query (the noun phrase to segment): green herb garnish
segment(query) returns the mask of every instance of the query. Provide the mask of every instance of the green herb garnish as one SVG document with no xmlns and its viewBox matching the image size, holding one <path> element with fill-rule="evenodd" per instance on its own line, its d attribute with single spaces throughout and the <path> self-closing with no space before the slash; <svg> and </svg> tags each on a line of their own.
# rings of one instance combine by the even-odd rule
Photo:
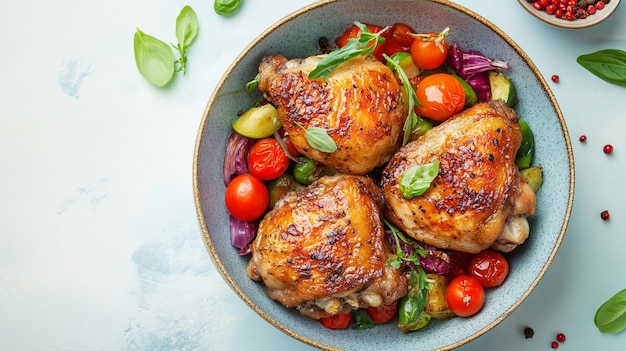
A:
<svg viewBox="0 0 626 351">
<path fill-rule="evenodd" d="M 596 326 L 601 332 L 608 333 L 616 333 L 620 332 L 626 328 L 626 288 L 613 296 L 600 306 L 594 317 L 594 322 Z"/>
<path fill-rule="evenodd" d="M 254 101 L 256 107 L 261 105 L 259 101 L 255 100 L 253 96 L 252 95 L 252 91 L 254 91 L 258 86 L 260 79 L 260 74 L 257 74 L 254 79 L 249 82 L 245 84 L 245 90 L 249 97 Z"/>
<path fill-rule="evenodd" d="M 418 100 L 416 93 L 409 80 L 406 74 L 398 62 L 385 54 L 383 56 L 402 82 L 406 96 L 408 100 L 408 114 L 403 127 L 404 134 L 403 139 L 403 147 L 408 142 L 411 132 L 418 122 L 419 118 L 415 112 L 414 107 L 417 106 L 421 106 Z"/>
<path fill-rule="evenodd" d="M 162 87 L 169 83 L 173 77 L 175 72 L 185 72 L 187 60 L 186 51 L 192 43 L 197 35 L 199 27 L 197 17 L 195 13 L 191 7 L 185 6 L 181 11 L 176 20 L 176 36 L 178 41 L 177 45 L 169 45 L 159 39 L 145 33 L 137 27 L 134 37 L 134 54 L 136 65 L 141 75 L 152 84 L 158 87 Z M 175 58 L 172 47 L 178 51 L 179 55 L 179 60 Z"/>
<path fill-rule="evenodd" d="M 227 16 L 232 14 L 238 9 L 241 4 L 241 0 L 215 0 L 214 3 L 214 11 L 218 14 L 223 16 Z"/>
<path fill-rule="evenodd" d="M 424 193 L 430 186 L 432 182 L 438 174 L 440 164 L 439 160 L 435 160 L 434 162 L 422 165 L 415 165 L 409 168 L 400 179 L 399 187 L 405 199 L 409 200 Z"/>
<path fill-rule="evenodd" d="M 176 36 L 178 41 L 177 45 L 170 44 L 179 52 L 179 58 L 176 62 L 179 66 L 176 71 L 185 73 L 187 59 L 186 52 L 198 34 L 199 26 L 198 20 L 196 14 L 192 8 L 186 5 L 181 11 L 176 20 Z"/>
<path fill-rule="evenodd" d="M 356 324 L 351 328 L 355 330 L 360 330 L 374 327 L 376 325 L 375 323 L 368 314 L 367 312 L 361 309 L 357 309 L 359 310 L 354 310 L 351 312 L 353 320 Z"/>
<path fill-rule="evenodd" d="M 301 124 L 297 122 L 293 122 L 298 126 L 304 130 L 306 139 L 308 144 L 315 149 L 322 152 L 332 153 L 337 150 L 337 146 L 335 142 L 328 134 L 326 129 L 318 127 L 312 127 L 306 128 Z"/>
<path fill-rule="evenodd" d="M 354 22 L 355 25 L 360 28 L 361 32 L 358 38 L 350 38 L 348 42 L 345 46 L 326 55 L 309 74 L 309 79 L 321 78 L 327 78 L 333 70 L 337 68 L 341 64 L 349 60 L 360 56 L 369 55 L 373 53 L 377 45 L 382 43 L 386 40 L 380 35 L 390 27 L 388 27 L 377 33 L 372 33 L 367 27 L 367 26 L 359 22 Z"/>
<path fill-rule="evenodd" d="M 610 83 L 622 86 L 626 86 L 626 51 L 615 49 L 606 49 L 587 54 L 581 55 L 576 59 L 578 63 L 596 76 Z"/>
</svg>

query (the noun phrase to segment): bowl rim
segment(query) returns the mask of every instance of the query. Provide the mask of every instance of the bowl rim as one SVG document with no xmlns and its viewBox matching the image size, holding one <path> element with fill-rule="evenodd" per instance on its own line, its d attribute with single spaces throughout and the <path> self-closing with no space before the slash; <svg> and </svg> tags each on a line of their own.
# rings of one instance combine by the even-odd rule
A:
<svg viewBox="0 0 626 351">
<path fill-rule="evenodd" d="M 198 163 L 202 141 L 204 137 L 203 128 L 207 123 L 211 108 L 218 97 L 218 93 L 228 77 L 249 51 L 277 28 L 312 10 L 332 4 L 349 0 L 321 0 L 301 8 L 283 17 L 271 25 L 250 42 L 236 57 L 218 81 L 204 109 L 196 139 L 192 169 L 192 180 L 194 201 L 205 247 L 219 273 L 235 293 L 256 313 L 279 330 L 295 339 L 322 350 L 339 351 L 344 349 L 322 343 L 300 334 L 279 322 L 255 304 L 252 300 L 236 283 L 221 260 L 211 239 L 208 228 L 203 215 L 199 186 L 199 167 Z M 535 278 L 518 300 L 513 304 L 502 314 L 473 334 L 448 345 L 438 350 L 450 350 L 461 346 L 479 337 L 492 329 L 516 310 L 519 306 L 531 293 L 546 273 L 563 241 L 570 218 L 574 199 L 575 173 L 573 150 L 566 123 L 555 96 L 545 79 L 531 59 L 516 42 L 493 23 L 477 13 L 457 3 L 447 0 L 424 0 L 449 7 L 473 18 L 492 30 L 506 42 L 523 60 L 536 77 L 544 90 L 558 118 L 563 133 L 565 146 L 568 158 L 569 174 L 568 195 L 567 204 L 559 233 L 546 261 Z"/>
<path fill-rule="evenodd" d="M 602 11 L 600 16 L 598 13 L 581 20 L 570 21 L 558 18 L 554 16 L 546 14 L 544 11 L 539 11 L 533 8 L 532 3 L 528 2 L 528 0 L 517 0 L 523 8 L 533 16 L 544 22 L 559 28 L 570 29 L 581 29 L 590 27 L 600 23 L 609 18 L 615 11 L 619 5 L 621 0 L 611 0 Z"/>
</svg>

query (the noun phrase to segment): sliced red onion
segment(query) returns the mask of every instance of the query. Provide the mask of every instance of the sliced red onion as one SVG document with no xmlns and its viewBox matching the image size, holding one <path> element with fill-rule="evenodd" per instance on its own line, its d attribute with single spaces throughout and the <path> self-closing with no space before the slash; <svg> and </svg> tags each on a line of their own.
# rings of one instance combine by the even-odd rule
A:
<svg viewBox="0 0 626 351">
<path fill-rule="evenodd" d="M 449 46 L 447 59 L 446 60 L 447 65 L 454 70 L 457 75 L 464 79 L 466 79 L 475 74 L 487 71 L 502 69 L 508 69 L 508 63 L 504 61 L 491 58 L 474 51 L 461 51 L 457 44 L 455 43 Z"/>
<path fill-rule="evenodd" d="M 224 182 L 226 187 L 234 177 L 240 174 L 248 173 L 247 160 L 247 153 L 255 142 L 255 140 L 250 138 L 245 137 L 237 133 L 233 132 L 229 137 L 227 142 L 224 160 L 223 171 Z"/>
<path fill-rule="evenodd" d="M 418 255 L 418 259 L 422 268 L 428 273 L 445 274 L 449 272 L 451 267 L 450 258 L 445 252 L 439 250 L 432 246 L 419 242 L 407 237 L 408 240 L 412 241 L 412 244 L 416 245 L 427 251 L 427 255 L 424 257 Z M 396 243 L 390 230 L 385 230 L 385 238 L 390 246 L 392 252 L 396 253 Z M 407 257 L 413 253 L 415 249 L 412 245 L 407 244 L 399 240 L 400 247 L 405 253 Z M 415 265 L 411 262 L 406 262 L 407 266 L 413 269 L 416 269 Z"/>
<path fill-rule="evenodd" d="M 475 90 L 478 96 L 479 102 L 488 102 L 491 98 L 491 89 L 487 72 L 481 72 L 472 75 L 466 78 L 465 79 L 468 84 Z"/>
<path fill-rule="evenodd" d="M 258 221 L 251 222 L 247 222 L 237 219 L 231 215 L 229 215 L 230 232 L 231 244 L 235 247 L 239 249 L 239 255 L 245 255 L 251 252 L 251 243 L 255 237 L 257 232 L 258 226 Z"/>
</svg>

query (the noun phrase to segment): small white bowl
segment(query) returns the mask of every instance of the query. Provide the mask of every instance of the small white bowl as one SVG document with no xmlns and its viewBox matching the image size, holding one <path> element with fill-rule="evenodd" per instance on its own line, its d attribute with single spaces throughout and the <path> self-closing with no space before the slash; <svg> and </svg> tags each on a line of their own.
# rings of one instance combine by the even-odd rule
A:
<svg viewBox="0 0 626 351">
<path fill-rule="evenodd" d="M 542 10 L 538 10 L 533 7 L 533 2 L 529 2 L 529 0 L 518 0 L 522 7 L 528 11 L 531 14 L 542 21 L 560 28 L 573 29 L 578 29 L 590 27 L 606 20 L 617 8 L 621 0 L 612 0 L 601 10 L 597 10 L 594 15 L 590 15 L 583 19 L 577 19 L 572 21 L 559 18 L 553 15 L 551 15 Z"/>
</svg>

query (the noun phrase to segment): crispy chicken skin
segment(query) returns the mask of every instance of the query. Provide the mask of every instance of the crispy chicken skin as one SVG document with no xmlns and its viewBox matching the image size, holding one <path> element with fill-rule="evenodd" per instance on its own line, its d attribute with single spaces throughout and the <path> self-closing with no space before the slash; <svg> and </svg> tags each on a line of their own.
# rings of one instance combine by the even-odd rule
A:
<svg viewBox="0 0 626 351">
<path fill-rule="evenodd" d="M 416 240 L 441 248 L 475 253 L 492 246 L 503 251 L 509 251 L 524 241 L 528 235 L 526 216 L 534 214 L 536 203 L 535 194 L 527 183 L 523 181 L 514 160 L 521 143 L 521 134 L 516 113 L 500 100 L 475 105 L 429 131 L 421 137 L 405 146 L 395 154 L 383 171 L 381 183 L 386 202 L 385 215 L 389 220 Z M 440 161 L 439 173 L 425 193 L 410 200 L 403 197 L 398 185 L 402 176 L 412 166 L 433 162 L 436 158 Z"/>
<path fill-rule="evenodd" d="M 268 296 L 288 307 L 294 307 L 304 315 L 316 319 L 362 307 L 391 303 L 407 293 L 407 281 L 401 270 L 392 268 L 387 262 L 388 248 L 384 240 L 384 229 L 381 221 L 382 197 L 380 190 L 370 178 L 364 176 L 336 175 L 323 177 L 308 187 L 284 195 L 260 223 L 257 236 L 252 244 L 252 254 L 247 271 L 251 279 L 263 282 Z"/>
<path fill-rule="evenodd" d="M 346 174 L 363 175 L 375 168 L 384 164 L 397 149 L 401 141 L 403 121 L 406 115 L 402 107 L 402 92 L 393 72 L 377 59 L 363 57 L 352 59 L 338 66 L 325 80 L 321 78 L 311 80 L 307 76 L 324 56 L 315 56 L 304 59 L 295 59 L 288 61 L 284 56 L 272 55 L 264 58 L 259 67 L 259 89 L 263 92 L 266 99 L 277 107 L 280 120 L 291 141 L 302 154 Z M 324 128 L 337 145 L 338 149 L 332 153 L 325 153 L 317 150 L 308 145 L 303 128 L 315 127 Z"/>
</svg>

